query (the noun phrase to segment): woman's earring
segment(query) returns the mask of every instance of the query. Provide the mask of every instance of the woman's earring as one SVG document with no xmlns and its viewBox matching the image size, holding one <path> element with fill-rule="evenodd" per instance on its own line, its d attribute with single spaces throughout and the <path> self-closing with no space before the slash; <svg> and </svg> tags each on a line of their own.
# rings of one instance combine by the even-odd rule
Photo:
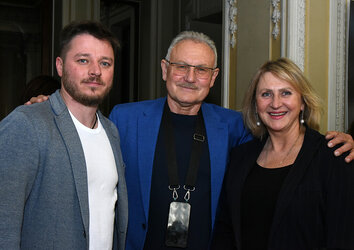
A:
<svg viewBox="0 0 354 250">
<path fill-rule="evenodd" d="M 255 113 L 256 117 L 256 125 L 259 127 L 261 125 L 258 114 L 257 112 Z"/>
<path fill-rule="evenodd" d="M 303 115 L 304 117 L 304 111 L 301 111 L 301 116 L 300 123 L 303 124 L 305 123 L 304 119 Z"/>
</svg>

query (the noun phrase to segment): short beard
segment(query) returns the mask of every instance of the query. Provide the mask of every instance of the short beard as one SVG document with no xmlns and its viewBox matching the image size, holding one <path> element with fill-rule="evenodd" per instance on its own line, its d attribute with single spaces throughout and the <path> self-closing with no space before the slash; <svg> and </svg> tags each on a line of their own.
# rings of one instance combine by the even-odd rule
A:
<svg viewBox="0 0 354 250">
<path fill-rule="evenodd" d="M 64 70 L 62 75 L 62 79 L 63 85 L 65 89 L 72 98 L 76 101 L 84 105 L 84 106 L 95 107 L 102 103 L 104 99 L 108 94 L 112 87 L 112 85 L 103 92 L 102 94 L 93 96 L 85 95 L 86 94 L 80 92 L 77 85 L 72 81 L 68 78 L 71 76 Z M 87 79 L 81 80 L 80 84 L 81 83 L 90 82 L 94 81 L 99 83 L 103 85 L 107 85 L 99 78 L 101 77 L 92 77 Z M 93 93 L 95 93 L 96 89 L 95 87 L 91 87 L 92 94 Z"/>
</svg>

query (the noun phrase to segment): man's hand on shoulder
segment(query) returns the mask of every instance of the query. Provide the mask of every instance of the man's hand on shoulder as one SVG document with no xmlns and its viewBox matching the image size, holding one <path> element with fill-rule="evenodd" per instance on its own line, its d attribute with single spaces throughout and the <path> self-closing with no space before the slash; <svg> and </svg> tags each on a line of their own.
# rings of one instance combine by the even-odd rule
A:
<svg viewBox="0 0 354 250">
<path fill-rule="evenodd" d="M 326 134 L 326 139 L 330 140 L 328 143 L 328 147 L 332 148 L 333 147 L 341 143 L 343 144 L 343 145 L 334 151 L 335 156 L 339 156 L 346 152 L 349 152 L 349 155 L 344 159 L 347 163 L 351 162 L 354 158 L 354 142 L 352 136 L 348 134 L 342 132 L 332 131 L 328 131 Z"/>
<path fill-rule="evenodd" d="M 49 94 L 48 96 L 44 95 L 40 95 L 36 97 L 33 97 L 28 101 L 25 103 L 23 104 L 26 105 L 30 105 L 36 103 L 40 103 L 45 101 L 49 99 Z"/>
</svg>

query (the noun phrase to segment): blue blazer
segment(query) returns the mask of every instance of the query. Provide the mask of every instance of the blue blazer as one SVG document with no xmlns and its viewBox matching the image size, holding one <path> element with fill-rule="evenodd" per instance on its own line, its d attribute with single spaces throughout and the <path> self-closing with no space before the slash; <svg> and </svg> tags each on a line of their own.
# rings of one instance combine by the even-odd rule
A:
<svg viewBox="0 0 354 250">
<path fill-rule="evenodd" d="M 47 101 L 42 103 L 19 107 L 4 119 L 0 124 L 0 249 L 74 249 L 88 249 L 89 239 L 89 212 L 87 174 L 84 154 L 78 133 L 67 109 L 58 91 Z M 116 162 L 119 180 L 117 189 L 118 197 L 116 209 L 115 245 L 116 249 L 124 249 L 128 215 L 126 185 L 124 177 L 124 166 L 120 151 L 119 136 L 116 127 L 109 120 L 98 113 L 101 122 L 104 127 L 112 147 Z"/>
<path fill-rule="evenodd" d="M 109 118 L 117 125 L 121 138 L 121 146 L 123 158 L 126 165 L 126 178 L 128 190 L 129 212 L 129 220 L 127 238 L 127 245 L 126 249 L 143 249 L 148 224 L 149 206 L 152 172 L 155 151 L 164 105 L 167 98 L 159 98 L 159 99 L 147 101 L 117 105 L 113 109 Z M 218 201 L 226 166 L 228 162 L 231 148 L 235 146 L 251 139 L 251 135 L 244 127 L 242 118 L 240 113 L 211 104 L 203 103 L 202 109 L 206 130 L 210 155 L 211 179 L 211 217 L 213 226 Z"/>
</svg>

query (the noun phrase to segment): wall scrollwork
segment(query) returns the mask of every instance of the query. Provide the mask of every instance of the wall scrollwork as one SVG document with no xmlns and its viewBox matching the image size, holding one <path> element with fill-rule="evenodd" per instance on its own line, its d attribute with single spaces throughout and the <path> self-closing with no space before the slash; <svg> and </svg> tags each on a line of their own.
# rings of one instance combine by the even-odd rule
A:
<svg viewBox="0 0 354 250">
<path fill-rule="evenodd" d="M 237 0 L 228 0 L 229 4 L 229 24 L 230 40 L 230 44 L 232 48 L 234 48 L 236 44 L 236 40 L 237 24 L 236 20 L 237 16 L 237 10 L 236 3 L 237 5 Z"/>
<path fill-rule="evenodd" d="M 281 13 L 279 9 L 279 6 L 280 0 L 272 0 L 272 4 L 273 10 L 272 15 L 273 29 L 272 34 L 274 39 L 276 40 L 278 37 L 280 32 L 279 23 L 280 19 L 281 21 Z"/>
</svg>

